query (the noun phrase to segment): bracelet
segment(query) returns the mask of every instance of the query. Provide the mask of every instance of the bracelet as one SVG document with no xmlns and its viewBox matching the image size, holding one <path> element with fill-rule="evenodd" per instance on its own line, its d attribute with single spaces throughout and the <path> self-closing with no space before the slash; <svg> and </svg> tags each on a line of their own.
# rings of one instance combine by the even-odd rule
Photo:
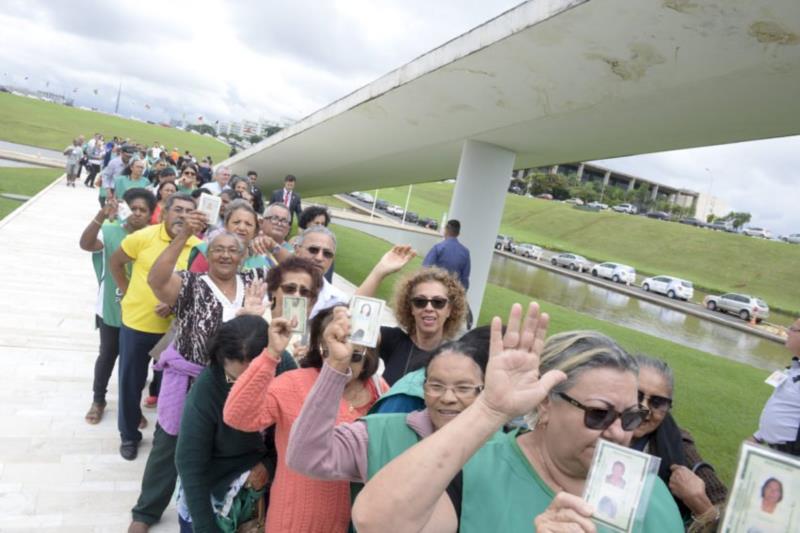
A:
<svg viewBox="0 0 800 533">
<path fill-rule="evenodd" d="M 98 225 L 98 226 L 102 226 L 102 222 L 98 222 L 94 217 L 92 220 L 93 224 L 94 223 Z"/>
<path fill-rule="evenodd" d="M 711 524 L 717 522 L 721 517 L 721 511 L 718 505 L 714 505 L 713 507 L 704 513 L 699 516 L 691 515 L 692 521 L 700 525 Z"/>
</svg>

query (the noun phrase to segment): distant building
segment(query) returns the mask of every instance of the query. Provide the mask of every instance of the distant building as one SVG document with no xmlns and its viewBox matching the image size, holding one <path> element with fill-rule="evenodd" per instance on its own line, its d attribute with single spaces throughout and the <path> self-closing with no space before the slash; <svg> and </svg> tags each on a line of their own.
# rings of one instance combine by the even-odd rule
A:
<svg viewBox="0 0 800 533">
<path fill-rule="evenodd" d="M 695 213 L 695 217 L 703 221 L 707 220 L 708 215 L 712 214 L 716 217 L 723 217 L 731 212 L 732 210 L 728 204 L 723 199 L 704 193 L 700 193 L 698 197 Z"/>
<path fill-rule="evenodd" d="M 260 131 L 260 126 L 258 122 L 247 120 L 243 120 L 241 124 L 241 129 L 242 133 L 240 135 L 244 137 L 249 137 L 254 135 L 258 135 Z"/>
</svg>

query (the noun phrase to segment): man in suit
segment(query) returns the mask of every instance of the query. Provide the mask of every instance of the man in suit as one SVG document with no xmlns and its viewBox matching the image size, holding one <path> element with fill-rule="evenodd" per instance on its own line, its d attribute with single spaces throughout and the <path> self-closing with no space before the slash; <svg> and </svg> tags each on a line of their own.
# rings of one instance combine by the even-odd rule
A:
<svg viewBox="0 0 800 533">
<path fill-rule="evenodd" d="M 301 205 L 301 198 L 294 190 L 296 183 L 296 177 L 290 174 L 285 177 L 284 182 L 284 188 L 273 191 L 271 196 L 270 203 L 282 203 L 287 206 L 290 212 L 290 216 L 292 220 L 295 214 L 299 217 L 302 210 Z"/>
<path fill-rule="evenodd" d="M 247 174 L 248 179 L 250 183 L 251 188 L 251 192 L 253 196 L 253 204 L 254 208 L 259 215 L 263 214 L 264 208 L 264 202 L 262 192 L 257 185 L 257 174 L 255 170 L 250 170 Z"/>
</svg>

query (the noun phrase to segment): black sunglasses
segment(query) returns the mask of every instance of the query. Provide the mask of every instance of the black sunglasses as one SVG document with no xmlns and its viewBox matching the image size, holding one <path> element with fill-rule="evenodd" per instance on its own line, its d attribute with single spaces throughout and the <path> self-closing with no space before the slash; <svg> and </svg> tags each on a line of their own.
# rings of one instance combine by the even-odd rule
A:
<svg viewBox="0 0 800 533">
<path fill-rule="evenodd" d="M 632 408 L 622 412 L 619 412 L 614 409 L 605 409 L 586 406 L 565 393 L 557 393 L 562 399 L 584 411 L 584 424 L 588 429 L 597 430 L 604 430 L 611 426 L 617 418 L 621 419 L 622 429 L 626 431 L 633 431 L 643 422 L 647 414 L 647 410 L 638 407 Z"/>
<path fill-rule="evenodd" d="M 316 256 L 321 252 L 326 259 L 330 259 L 334 257 L 334 252 L 326 248 L 315 246 L 310 246 L 305 249 L 313 256 Z"/>
<path fill-rule="evenodd" d="M 287 283 L 280 286 L 282 290 L 285 295 L 294 295 L 299 291 L 300 296 L 307 298 L 311 298 L 311 290 L 304 286 L 300 286 L 295 283 Z"/>
<path fill-rule="evenodd" d="M 444 308 L 447 304 L 449 300 L 447 298 L 439 297 L 429 298 L 419 297 L 415 297 L 410 300 L 413 306 L 418 309 L 424 309 L 430 303 L 434 309 L 440 310 Z"/>
<path fill-rule="evenodd" d="M 647 395 L 641 391 L 638 391 L 638 402 L 643 405 L 645 400 L 646 399 L 650 408 L 657 411 L 665 411 L 671 408 L 673 401 L 671 398 L 655 395 Z"/>
</svg>

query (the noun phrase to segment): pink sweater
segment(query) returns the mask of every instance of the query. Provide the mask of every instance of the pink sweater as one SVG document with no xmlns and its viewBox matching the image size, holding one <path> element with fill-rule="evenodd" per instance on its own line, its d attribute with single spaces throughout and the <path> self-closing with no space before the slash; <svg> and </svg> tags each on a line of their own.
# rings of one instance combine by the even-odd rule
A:
<svg viewBox="0 0 800 533">
<path fill-rule="evenodd" d="M 276 425 L 275 441 L 278 454 L 278 462 L 270 494 L 270 502 L 265 529 L 270 533 L 334 533 L 347 531 L 349 525 L 351 504 L 349 483 L 345 481 L 320 481 L 294 472 L 285 465 L 285 457 L 290 431 L 293 423 L 298 416 L 306 398 L 315 386 L 320 370 L 311 368 L 288 371 L 275 378 L 275 371 L 278 361 L 265 350 L 236 381 L 231 390 L 224 408 L 223 415 L 225 423 L 242 431 L 258 431 L 270 426 Z M 371 380 L 367 383 L 373 399 L 361 408 L 351 409 L 348 403 L 339 396 L 336 423 L 351 422 L 364 415 L 380 395 Z"/>
</svg>

